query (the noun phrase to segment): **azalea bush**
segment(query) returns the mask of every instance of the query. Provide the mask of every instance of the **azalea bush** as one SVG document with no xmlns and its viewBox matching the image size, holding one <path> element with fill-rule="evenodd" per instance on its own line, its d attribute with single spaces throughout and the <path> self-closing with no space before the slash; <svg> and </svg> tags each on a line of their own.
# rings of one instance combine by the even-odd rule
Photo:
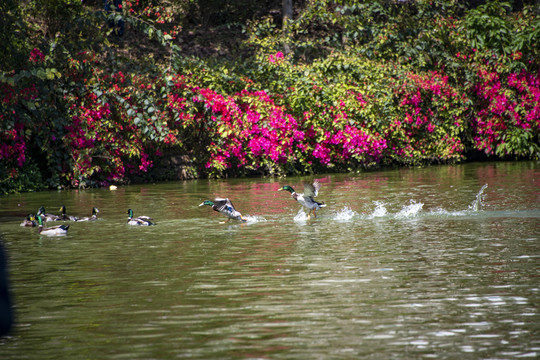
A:
<svg viewBox="0 0 540 360">
<path fill-rule="evenodd" d="M 265 17 L 244 26 L 247 54 L 241 61 L 208 59 L 184 56 L 175 38 L 182 36 L 181 22 L 193 4 L 189 1 L 179 1 L 166 8 L 159 0 L 145 1 L 125 1 L 121 12 L 86 12 L 78 3 L 75 13 L 85 19 L 77 25 L 100 30 L 95 41 L 71 42 L 71 34 L 57 34 L 54 39 L 27 46 L 26 61 L 0 76 L 0 192 L 45 188 L 103 186 L 113 183 L 127 183 L 136 176 L 151 177 L 152 170 L 166 157 L 181 155 L 191 160 L 196 176 L 282 175 L 334 171 L 353 171 L 385 165 L 420 165 L 461 161 L 474 152 L 493 158 L 540 159 L 540 73 L 537 16 L 528 8 L 513 14 L 506 3 L 491 2 L 469 11 L 448 6 L 453 1 L 422 2 L 381 7 L 382 2 L 343 5 L 330 1 L 308 3 L 306 11 L 292 24 L 286 39 L 272 17 Z M 160 51 L 161 60 L 152 56 L 135 60 L 117 49 L 118 36 L 109 28 L 107 19 L 122 16 L 128 29 L 147 37 Z M 484 18 L 501 25 L 495 28 L 480 21 Z M 285 40 L 292 52 L 281 51 Z M 406 13 L 415 21 L 404 19 Z"/>
<path fill-rule="evenodd" d="M 479 80 L 474 89 L 478 99 L 477 104 L 477 111 L 471 122 L 473 130 L 473 140 L 476 148 L 483 151 L 487 154 L 507 158 L 538 158 L 540 154 L 539 138 L 540 132 L 540 72 L 530 73 L 524 70 L 518 73 L 500 74 L 497 70 L 497 66 L 481 66 L 478 71 Z"/>
</svg>

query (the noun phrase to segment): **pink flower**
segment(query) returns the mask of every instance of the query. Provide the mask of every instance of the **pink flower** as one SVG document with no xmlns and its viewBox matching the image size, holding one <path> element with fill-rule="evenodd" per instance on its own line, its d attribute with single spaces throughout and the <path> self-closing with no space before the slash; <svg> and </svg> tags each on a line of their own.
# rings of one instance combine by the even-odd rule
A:
<svg viewBox="0 0 540 360">
<path fill-rule="evenodd" d="M 283 59 L 284 59 L 284 54 L 281 52 L 277 52 L 277 53 L 273 55 L 274 54 L 269 55 L 268 60 L 271 63 L 276 63 Z"/>
<path fill-rule="evenodd" d="M 43 61 L 45 57 L 38 48 L 34 48 L 31 52 L 30 55 L 29 60 L 34 63 L 42 62 Z"/>
</svg>

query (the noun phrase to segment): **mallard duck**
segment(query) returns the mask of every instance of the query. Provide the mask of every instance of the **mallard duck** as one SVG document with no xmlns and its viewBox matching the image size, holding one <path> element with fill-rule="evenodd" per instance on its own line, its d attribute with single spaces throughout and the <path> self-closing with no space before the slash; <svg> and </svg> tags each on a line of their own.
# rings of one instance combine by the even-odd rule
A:
<svg viewBox="0 0 540 360">
<path fill-rule="evenodd" d="M 70 215 L 66 215 L 66 208 L 63 204 L 60 209 L 61 212 L 60 219 L 66 221 L 77 221 L 80 219 L 78 218 Z"/>
<path fill-rule="evenodd" d="M 41 217 L 43 221 L 59 221 L 63 219 L 59 216 L 52 214 L 47 214 L 45 209 L 43 206 L 38 209 L 37 217 Z"/>
<path fill-rule="evenodd" d="M 44 228 L 42 218 L 39 216 L 37 217 L 38 221 L 38 232 L 39 234 L 52 236 L 57 235 L 63 235 L 67 234 L 68 228 L 69 230 L 70 225 L 60 225 L 47 228 Z"/>
<path fill-rule="evenodd" d="M 37 224 L 35 220 L 36 219 L 34 215 L 30 214 L 29 214 L 23 221 L 20 225 L 22 227 L 33 227 L 37 226 Z"/>
<path fill-rule="evenodd" d="M 143 226 L 148 226 L 155 225 L 155 223 L 151 222 L 151 218 L 147 216 L 140 216 L 136 218 L 133 217 L 133 211 L 132 209 L 128 209 L 128 225 Z"/>
<path fill-rule="evenodd" d="M 277 190 L 280 191 L 284 190 L 291 192 L 291 197 L 297 201 L 302 205 L 309 210 L 308 213 L 308 220 L 312 212 L 315 218 L 316 216 L 316 210 L 326 206 L 323 202 L 318 202 L 313 199 L 317 196 L 321 185 L 316 179 L 312 184 L 304 184 L 304 194 L 296 193 L 292 186 L 286 185 Z"/>
<path fill-rule="evenodd" d="M 220 213 L 228 218 L 228 220 L 220 223 L 228 223 L 231 219 L 238 220 L 244 222 L 248 221 L 243 217 L 241 213 L 237 211 L 231 201 L 227 198 L 215 198 L 214 201 L 206 200 L 198 206 L 208 205 L 212 207 L 212 209 Z"/>
<path fill-rule="evenodd" d="M 89 221 L 93 221 L 97 220 L 97 214 L 99 211 L 100 210 L 95 207 L 93 207 L 92 210 L 92 216 L 90 217 L 86 217 L 80 218 L 77 220 L 78 222 Z"/>
</svg>

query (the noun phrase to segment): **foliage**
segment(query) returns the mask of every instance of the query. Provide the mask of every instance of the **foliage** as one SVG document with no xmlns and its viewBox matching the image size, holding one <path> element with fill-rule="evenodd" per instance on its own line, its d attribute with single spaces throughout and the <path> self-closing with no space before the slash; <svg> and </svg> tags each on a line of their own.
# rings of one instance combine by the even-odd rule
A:
<svg viewBox="0 0 540 360">
<path fill-rule="evenodd" d="M 0 12 L 2 15 L 2 21 L 0 21 L 0 70 L 5 71 L 19 69 L 19 65 L 24 57 L 27 55 L 28 45 L 24 40 L 24 25 L 21 20 L 21 15 L 17 0 L 3 0 L 0 4 Z"/>
<path fill-rule="evenodd" d="M 121 11 L 105 12 L 101 0 L 93 6 L 70 0 L 47 0 L 41 13 L 33 1 L 20 4 L 8 0 L 0 6 L 18 36 L 11 36 L 3 24 L 1 35 L 10 54 L 0 56 L 1 69 L 7 69 L 0 76 L 0 192 L 38 190 L 44 187 L 84 187 L 126 182 L 152 168 L 164 155 L 187 155 L 200 176 L 230 176 L 349 171 L 383 165 L 416 165 L 461 161 L 472 151 L 500 158 L 540 158 L 540 107 L 539 19 L 530 6 L 514 11 L 508 3 L 490 2 L 477 7 L 452 0 L 422 1 L 305 1 L 285 35 L 273 13 L 250 18 L 257 10 L 238 1 L 218 10 L 218 2 L 189 0 L 124 0 Z M 237 59 L 191 57 L 184 54 L 187 28 L 196 20 L 243 30 L 245 38 Z M 230 17 L 226 21 L 205 15 L 204 11 L 225 12 Z M 120 21 L 125 21 L 125 35 L 117 31 Z M 269 0 L 262 8 L 271 10 L 275 3 Z M 292 52 L 282 52 L 285 42 Z"/>
<path fill-rule="evenodd" d="M 497 66 L 481 66 L 478 71 L 479 80 L 474 89 L 478 99 L 478 110 L 472 121 L 472 126 L 474 130 L 474 142 L 476 147 L 490 155 L 495 154 L 500 157 L 531 158 L 540 158 L 539 138 L 540 130 L 540 71 L 534 74 L 523 71 L 506 75 L 497 72 Z"/>
</svg>

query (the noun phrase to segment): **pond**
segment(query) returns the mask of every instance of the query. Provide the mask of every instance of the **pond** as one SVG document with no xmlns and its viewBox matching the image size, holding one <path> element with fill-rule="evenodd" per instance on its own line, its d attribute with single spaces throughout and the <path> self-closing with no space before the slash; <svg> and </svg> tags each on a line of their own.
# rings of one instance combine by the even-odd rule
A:
<svg viewBox="0 0 540 360">
<path fill-rule="evenodd" d="M 539 358 L 540 352 L 540 162 L 499 162 L 300 177 L 187 181 L 79 191 L 53 191 L 0 197 L 0 236 L 7 254 L 16 321 L 12 334 L 0 339 L 0 359 L 258 359 L 402 359 L 406 358 L 471 359 L 500 359 Z M 97 222 L 71 222 L 67 236 L 39 236 L 37 229 L 18 226 L 26 215 L 45 205 L 47 212 L 56 213 L 62 204 L 71 215 L 89 216 L 94 205 L 100 210 Z M 310 220 L 286 191 L 275 191 L 286 183 L 301 193 L 303 182 L 317 178 L 323 184 L 317 199 L 327 204 Z M 229 197 L 249 221 L 220 224 L 225 218 L 200 202 L 218 196 Z M 126 222 L 129 207 L 138 215 L 150 215 L 158 225 L 150 227 L 129 226 Z"/>
</svg>

